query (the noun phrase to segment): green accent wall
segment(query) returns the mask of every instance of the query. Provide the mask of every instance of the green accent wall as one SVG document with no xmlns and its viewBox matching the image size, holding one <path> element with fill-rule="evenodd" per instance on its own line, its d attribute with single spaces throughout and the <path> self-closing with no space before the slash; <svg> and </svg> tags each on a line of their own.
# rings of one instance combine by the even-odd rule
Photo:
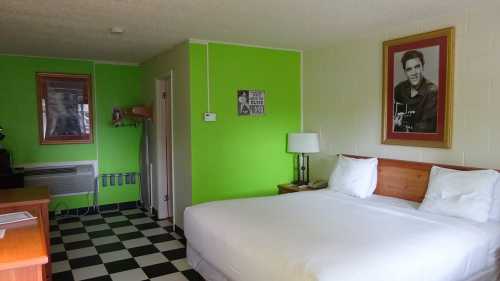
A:
<svg viewBox="0 0 500 281">
<path fill-rule="evenodd" d="M 276 194 L 276 185 L 293 179 L 293 155 L 286 153 L 286 134 L 300 130 L 301 116 L 300 94 L 301 84 L 301 52 L 209 43 L 208 45 L 191 43 L 190 48 L 191 139 L 192 153 L 192 200 L 194 204 L 208 201 Z M 257 89 L 265 91 L 265 114 L 261 116 L 237 116 L 237 93 L 238 89 Z M 207 112 L 207 86 L 206 63 L 207 45 L 209 50 L 210 102 L 210 111 L 217 114 L 217 122 L 203 122 L 203 112 Z"/>
<path fill-rule="evenodd" d="M 129 106 L 141 103 L 140 84 L 140 70 L 138 66 L 95 64 L 91 61 L 0 55 L 0 126 L 4 127 L 7 137 L 2 143 L 11 153 L 15 165 L 33 163 L 90 160 L 95 160 L 99 157 L 99 173 L 138 171 L 138 161 L 141 127 L 132 127 L 114 128 L 111 124 L 111 113 L 114 106 Z M 40 145 L 38 135 L 38 114 L 36 102 L 36 83 L 35 78 L 36 72 L 52 72 L 82 74 L 90 74 L 95 85 L 94 100 L 94 142 L 90 144 L 52 145 Z M 100 195 L 100 204 L 138 200 L 138 184 L 118 187 L 108 187 L 101 190 Z M 86 195 L 53 198 L 51 208 L 66 209 L 87 206 L 88 200 Z"/>
</svg>

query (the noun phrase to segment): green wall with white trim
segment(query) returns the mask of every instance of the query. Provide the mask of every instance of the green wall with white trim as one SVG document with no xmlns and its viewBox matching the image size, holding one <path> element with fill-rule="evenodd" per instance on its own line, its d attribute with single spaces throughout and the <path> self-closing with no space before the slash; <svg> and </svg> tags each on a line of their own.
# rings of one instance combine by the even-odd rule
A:
<svg viewBox="0 0 500 281">
<path fill-rule="evenodd" d="M 301 89 L 301 52 L 212 43 L 206 44 L 190 43 L 190 50 L 191 141 L 192 151 L 192 200 L 194 204 L 208 201 L 276 194 L 276 185 L 293 179 L 293 155 L 286 152 L 286 133 L 300 131 L 301 115 L 300 95 Z M 265 91 L 265 114 L 261 116 L 237 116 L 237 93 L 238 89 L 257 89 Z M 210 111 L 217 113 L 217 122 L 203 122 L 203 112 L 207 112 L 207 79 L 206 66 L 207 45 L 209 55 Z"/>
<path fill-rule="evenodd" d="M 0 126 L 4 127 L 7 137 L 1 144 L 12 153 L 14 165 L 37 163 L 89 160 L 97 160 L 99 154 L 99 173 L 112 173 L 138 171 L 138 161 L 141 126 L 116 128 L 111 125 L 111 112 L 113 107 L 129 106 L 141 103 L 140 84 L 140 69 L 136 66 L 123 65 L 95 64 L 91 61 L 0 55 Z M 38 121 L 36 99 L 36 83 L 35 78 L 36 72 L 51 72 L 81 74 L 90 74 L 95 85 L 94 99 L 96 103 L 94 107 L 94 142 L 90 144 L 50 145 L 40 145 L 38 138 Z M 138 200 L 138 184 L 102 188 L 99 195 L 101 204 Z M 82 207 L 87 206 L 88 200 L 86 195 L 53 198 L 51 205 L 52 210 L 56 206 L 60 209 Z"/>
</svg>

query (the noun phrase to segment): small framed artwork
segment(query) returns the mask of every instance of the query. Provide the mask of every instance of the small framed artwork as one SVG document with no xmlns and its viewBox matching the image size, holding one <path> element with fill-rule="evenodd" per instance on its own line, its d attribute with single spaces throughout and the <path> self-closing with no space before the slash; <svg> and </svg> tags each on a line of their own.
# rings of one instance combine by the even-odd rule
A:
<svg viewBox="0 0 500 281">
<path fill-rule="evenodd" d="M 40 144 L 79 144 L 92 143 L 92 134 L 93 130 L 92 121 L 92 110 L 91 81 L 89 75 L 83 75 L 52 73 L 37 73 L 37 80 L 39 119 Z"/>
<path fill-rule="evenodd" d="M 254 90 L 237 90 L 237 105 L 238 115 L 242 116 L 249 115 L 263 115 L 265 111 L 264 112 L 265 106 L 264 91 Z"/>
<path fill-rule="evenodd" d="M 446 148 L 451 148 L 453 97 L 454 38 L 454 27 L 442 29 L 383 42 L 383 113 L 382 144 Z"/>
</svg>

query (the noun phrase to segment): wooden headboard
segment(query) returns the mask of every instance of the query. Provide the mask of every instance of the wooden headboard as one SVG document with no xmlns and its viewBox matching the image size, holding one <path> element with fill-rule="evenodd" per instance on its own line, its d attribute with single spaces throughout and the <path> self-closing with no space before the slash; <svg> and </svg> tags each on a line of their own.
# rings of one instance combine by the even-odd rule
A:
<svg viewBox="0 0 500 281">
<path fill-rule="evenodd" d="M 375 193 L 376 194 L 404 199 L 417 202 L 421 202 L 426 194 L 429 178 L 430 171 L 433 165 L 458 170 L 477 170 L 481 168 L 448 165 L 429 163 L 398 160 L 390 159 L 378 158 L 378 181 Z M 370 157 L 351 155 L 343 155 L 345 156 L 355 158 L 368 158 Z"/>
</svg>

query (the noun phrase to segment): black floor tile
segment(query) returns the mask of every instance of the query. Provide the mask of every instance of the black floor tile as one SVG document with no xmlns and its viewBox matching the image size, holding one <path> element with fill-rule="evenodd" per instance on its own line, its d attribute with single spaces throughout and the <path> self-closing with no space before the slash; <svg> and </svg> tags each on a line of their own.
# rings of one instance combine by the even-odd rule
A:
<svg viewBox="0 0 500 281">
<path fill-rule="evenodd" d="M 76 217 L 69 217 L 71 218 L 66 218 L 58 219 L 57 222 L 59 225 L 62 224 L 70 223 L 75 222 L 79 222 L 80 220 L 80 218 Z"/>
<path fill-rule="evenodd" d="M 74 280 L 73 276 L 72 271 L 63 271 L 65 272 L 61 272 L 53 274 L 52 275 L 52 281 L 74 281 Z"/>
<path fill-rule="evenodd" d="M 86 232 L 85 228 L 81 227 L 83 228 L 77 228 L 62 230 L 60 230 L 62 236 L 74 235 L 75 234 L 85 233 Z"/>
<path fill-rule="evenodd" d="M 174 240 L 176 239 L 169 234 L 159 234 L 161 235 L 157 235 L 148 237 L 148 238 L 152 243 L 156 243 L 168 241 Z"/>
<path fill-rule="evenodd" d="M 117 251 L 123 249 L 125 249 L 124 245 L 120 242 L 117 242 L 113 243 L 96 246 L 95 247 L 98 253 L 104 253 L 108 252 Z"/>
<path fill-rule="evenodd" d="M 112 228 L 116 228 L 126 226 L 132 225 L 133 224 L 129 222 L 131 221 L 126 220 L 125 221 L 121 221 L 112 223 L 109 223 L 109 226 Z"/>
<path fill-rule="evenodd" d="M 107 213 L 101 213 L 101 216 L 105 218 L 110 217 L 116 216 L 120 216 L 123 214 L 120 212 L 109 212 Z"/>
<path fill-rule="evenodd" d="M 178 271 L 171 263 L 167 262 L 166 263 L 162 263 L 144 267 L 142 267 L 142 269 L 149 279 L 168 274 L 173 273 Z"/>
<path fill-rule="evenodd" d="M 183 271 L 182 274 L 190 281 L 205 281 L 205 280 L 199 273 L 192 269 L 188 269 L 190 270 Z"/>
<path fill-rule="evenodd" d="M 140 267 L 136 261 L 134 260 L 136 259 L 130 258 L 132 259 L 128 259 L 116 261 L 104 264 L 109 274 L 113 274 L 113 273 L 125 271 L 134 269 Z"/>
<path fill-rule="evenodd" d="M 144 245 L 146 246 L 142 246 L 129 249 L 128 250 L 133 257 L 137 257 L 139 256 L 146 255 L 159 252 L 159 251 L 155 246 L 151 245 Z"/>
<path fill-rule="evenodd" d="M 69 260 L 69 263 L 72 269 L 73 269 L 101 264 L 103 263 L 100 257 L 101 256 L 95 255 L 94 256 L 90 256 L 74 259 Z"/>
<path fill-rule="evenodd" d="M 138 231 L 116 235 L 113 229 L 133 225 L 129 220 L 146 217 L 148 216 L 144 213 L 137 213 L 126 215 L 119 211 L 113 210 L 107 213 L 101 213 L 102 218 L 98 216 L 90 220 L 80 220 L 84 226 L 73 229 L 60 230 L 59 224 L 79 222 L 80 218 L 67 218 L 56 220 L 57 225 L 50 225 L 51 231 L 60 231 L 62 237 L 57 237 L 51 238 L 51 245 L 59 245 L 63 244 L 66 251 L 90 247 L 94 247 L 99 254 L 95 255 L 68 260 L 67 252 L 52 253 L 51 258 L 52 262 L 67 261 L 72 270 L 80 269 L 101 264 L 106 268 L 109 274 L 104 276 L 83 280 L 81 281 L 112 281 L 110 274 L 135 269 L 140 267 L 134 259 L 136 257 L 160 252 L 153 244 L 177 239 L 185 245 L 186 241 L 180 228 L 176 228 L 177 235 L 172 235 L 174 230 L 172 226 L 164 227 L 168 234 L 155 235 L 147 238 L 151 243 L 146 245 L 129 249 L 125 249 L 122 242 L 115 242 L 97 246 L 93 244 L 92 239 L 104 237 L 112 238 L 115 241 L 115 237 L 121 241 L 146 237 L 141 231 L 157 228 L 162 228 L 155 222 L 141 224 L 133 226 L 138 229 Z M 167 279 L 171 278 L 168 275 L 179 271 L 169 262 L 148 266 L 142 269 L 148 277 L 148 280 L 136 280 L 139 281 L 149 281 L 149 279 L 167 275 Z M 64 236 L 84 233 L 92 226 L 106 225 L 111 228 L 87 233 L 91 239 L 88 240 L 66 243 L 64 243 Z M 130 258 L 123 260 L 103 264 L 102 254 L 120 250 L 127 250 L 134 258 Z M 184 248 L 163 252 L 162 254 L 171 261 L 180 259 L 186 257 L 186 250 Z M 75 281 L 71 270 L 53 274 L 53 281 Z M 187 270 L 181 273 L 188 279 L 192 281 L 200 281 L 205 280 L 193 270 Z M 105 217 L 123 216 L 127 218 L 126 220 L 117 222 L 106 222 Z M 116 208 L 116 204 L 109 207 Z"/>
<path fill-rule="evenodd" d="M 113 231 L 110 229 L 106 229 L 104 230 L 92 232 L 89 232 L 88 234 L 91 239 L 107 236 L 111 236 L 115 235 Z"/>
<path fill-rule="evenodd" d="M 51 245 L 62 244 L 63 242 L 62 238 L 60 237 L 55 237 L 50 239 L 50 243 Z"/>
<path fill-rule="evenodd" d="M 64 249 L 65 247 L 66 251 L 71 250 L 88 247 L 94 246 L 93 245 L 91 241 L 92 240 L 82 240 L 84 241 L 79 241 L 75 242 L 67 243 L 64 244 Z"/>
<path fill-rule="evenodd" d="M 106 223 L 104 219 L 94 219 L 96 220 L 82 221 L 82 223 L 83 225 L 88 226 L 103 224 L 105 224 Z"/>
<path fill-rule="evenodd" d="M 104 275 L 106 276 L 102 276 L 94 278 L 82 280 L 83 281 L 113 281 L 109 275 Z"/>
<path fill-rule="evenodd" d="M 160 227 L 157 223 L 153 222 L 150 223 L 142 224 L 135 225 L 136 228 L 140 230 L 152 229 L 153 228 L 158 228 Z"/>
<path fill-rule="evenodd" d="M 138 213 L 134 214 L 126 215 L 126 216 L 129 220 L 134 219 L 140 218 L 147 217 L 147 215 L 143 213 Z"/>
<path fill-rule="evenodd" d="M 129 240 L 144 237 L 144 235 L 140 232 L 129 232 L 131 233 L 126 233 L 117 235 L 117 236 L 120 240 L 121 241 Z"/>
<path fill-rule="evenodd" d="M 66 252 L 58 252 L 60 253 L 55 253 L 51 254 L 51 262 L 55 262 L 62 261 L 67 259 L 67 255 Z"/>
<path fill-rule="evenodd" d="M 179 248 L 181 249 L 177 249 L 163 252 L 163 255 L 169 260 L 175 260 L 183 258 L 187 257 L 186 256 L 186 249 L 184 248 Z"/>
</svg>

